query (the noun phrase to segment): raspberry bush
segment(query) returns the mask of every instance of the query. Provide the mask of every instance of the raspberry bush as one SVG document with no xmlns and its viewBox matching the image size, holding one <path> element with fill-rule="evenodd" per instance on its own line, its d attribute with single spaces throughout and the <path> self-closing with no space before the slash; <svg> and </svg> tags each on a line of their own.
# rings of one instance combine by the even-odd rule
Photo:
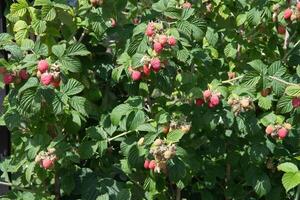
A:
<svg viewBox="0 0 300 200">
<path fill-rule="evenodd" d="M 299 169 L 300 84 L 300 3 L 294 0 L 251 1 L 239 0 L 230 1 L 210 0 L 197 1 L 169 0 L 67 0 L 36 0 L 32 2 L 25 0 L 12 1 L 7 11 L 8 33 L 0 34 L 0 49 L 9 53 L 8 59 L 0 59 L 1 87 L 8 85 L 10 89 L 4 103 L 4 112 L 1 116 L 1 123 L 10 129 L 12 136 L 12 155 L 2 160 L 0 166 L 2 173 L 0 184 L 9 185 L 12 190 L 1 199 L 39 200 L 82 199 L 86 200 L 115 199 L 206 199 L 256 199 L 277 200 L 298 198 L 300 191 L 297 186 L 300 182 Z"/>
</svg>

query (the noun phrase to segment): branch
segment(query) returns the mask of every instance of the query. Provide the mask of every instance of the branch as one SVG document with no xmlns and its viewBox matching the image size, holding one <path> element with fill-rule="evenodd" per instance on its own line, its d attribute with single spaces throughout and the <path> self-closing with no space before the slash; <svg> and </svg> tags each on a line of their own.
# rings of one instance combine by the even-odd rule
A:
<svg viewBox="0 0 300 200">
<path fill-rule="evenodd" d="M 17 190 L 26 191 L 30 192 L 35 193 L 34 191 L 29 189 L 18 186 L 11 183 L 0 181 L 0 185 L 11 187 L 17 189 Z"/>
<path fill-rule="evenodd" d="M 225 83 L 230 83 L 243 78 L 243 74 L 242 76 L 239 76 L 235 78 L 223 81 L 222 80 L 223 85 Z"/>
<path fill-rule="evenodd" d="M 177 187 L 176 188 L 176 200 L 181 200 L 181 189 Z"/>
<path fill-rule="evenodd" d="M 123 133 L 122 133 L 114 137 L 108 139 L 108 142 L 112 141 L 118 138 L 126 135 L 134 131 L 128 131 Z"/>
<path fill-rule="evenodd" d="M 277 81 L 286 85 L 295 86 L 299 86 L 299 84 L 291 83 L 281 79 L 277 77 L 271 76 L 269 76 L 268 79 L 271 80 L 269 79 Z"/>
<path fill-rule="evenodd" d="M 87 32 L 87 30 L 84 30 L 79 39 L 78 38 L 78 43 L 82 42 L 82 41 L 84 38 Z"/>
</svg>

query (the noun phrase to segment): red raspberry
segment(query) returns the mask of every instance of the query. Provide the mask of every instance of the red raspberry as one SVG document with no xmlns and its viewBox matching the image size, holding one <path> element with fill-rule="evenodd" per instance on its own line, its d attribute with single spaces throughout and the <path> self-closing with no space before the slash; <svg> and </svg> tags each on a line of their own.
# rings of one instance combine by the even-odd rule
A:
<svg viewBox="0 0 300 200">
<path fill-rule="evenodd" d="M 300 11 L 300 1 L 299 3 L 298 1 L 297 6 L 298 11 Z"/>
<path fill-rule="evenodd" d="M 217 95 L 212 95 L 210 99 L 210 103 L 214 106 L 213 107 L 218 105 L 220 102 L 219 96 Z"/>
<path fill-rule="evenodd" d="M 141 75 L 142 75 L 140 71 L 133 70 L 131 76 L 132 80 L 137 81 L 141 79 Z"/>
<path fill-rule="evenodd" d="M 112 29 L 113 28 L 116 27 L 117 24 L 115 19 L 111 18 L 110 20 Z"/>
<path fill-rule="evenodd" d="M 287 136 L 288 132 L 288 130 L 287 129 L 282 127 L 282 128 L 279 129 L 277 133 L 278 133 L 278 135 L 279 139 L 283 139 Z"/>
<path fill-rule="evenodd" d="M 43 85 L 48 85 L 52 83 L 53 79 L 53 75 L 49 73 L 44 73 L 41 75 L 41 79 L 40 80 Z"/>
<path fill-rule="evenodd" d="M 163 47 L 161 43 L 157 42 L 155 42 L 153 46 L 153 47 L 155 51 L 155 52 L 160 53 L 163 49 Z"/>
<path fill-rule="evenodd" d="M 155 72 L 159 71 L 161 67 L 161 64 L 159 58 L 153 58 L 150 62 L 151 66 Z"/>
<path fill-rule="evenodd" d="M 284 13 L 284 18 L 285 20 L 289 20 L 290 19 L 292 14 L 293 14 L 292 10 L 289 8 L 285 10 Z"/>
<path fill-rule="evenodd" d="M 144 163 L 144 167 L 145 169 L 149 169 L 150 160 L 149 162 L 149 160 L 145 160 Z"/>
<path fill-rule="evenodd" d="M 40 60 L 38 63 L 38 70 L 42 73 L 44 73 L 48 70 L 49 66 L 48 62 L 45 60 Z"/>
<path fill-rule="evenodd" d="M 154 27 L 153 23 L 149 23 L 147 26 L 146 30 L 146 34 L 148 37 L 152 37 L 154 35 L 155 31 L 154 32 L 155 27 Z"/>
<path fill-rule="evenodd" d="M 192 4 L 188 2 L 186 2 L 182 4 L 182 8 L 187 9 L 192 7 Z"/>
<path fill-rule="evenodd" d="M 210 90 L 208 89 L 204 91 L 203 94 L 204 99 L 207 100 L 209 97 L 210 99 L 210 97 L 212 94 Z"/>
<path fill-rule="evenodd" d="M 6 73 L 6 68 L 4 67 L 0 67 L 0 74 L 2 74 Z"/>
<path fill-rule="evenodd" d="M 266 133 L 269 134 L 273 133 L 274 129 L 274 126 L 272 125 L 268 125 L 265 130 Z"/>
<path fill-rule="evenodd" d="M 7 85 L 12 83 L 14 79 L 14 77 L 10 74 L 5 74 L 3 78 L 4 83 Z"/>
<path fill-rule="evenodd" d="M 151 160 L 149 164 L 149 169 L 153 169 L 151 170 L 155 169 L 156 165 L 156 164 L 155 160 Z"/>
<path fill-rule="evenodd" d="M 138 18 L 134 18 L 133 20 L 133 24 L 135 24 L 136 25 L 140 23 L 140 19 Z"/>
<path fill-rule="evenodd" d="M 42 162 L 42 167 L 45 169 L 50 169 L 54 164 L 54 162 L 50 159 L 44 159 Z"/>
<path fill-rule="evenodd" d="M 176 37 L 170 36 L 168 39 L 168 44 L 171 46 L 175 46 L 177 42 L 175 38 Z"/>
<path fill-rule="evenodd" d="M 151 72 L 151 70 L 149 66 L 148 65 L 144 65 L 143 67 L 143 71 L 146 76 L 149 76 Z"/>
<path fill-rule="evenodd" d="M 26 69 L 21 69 L 19 72 L 19 77 L 23 80 L 27 80 L 29 78 L 29 74 L 28 74 Z"/>
<path fill-rule="evenodd" d="M 284 35 L 285 35 L 286 30 L 285 27 L 280 25 L 281 26 L 278 26 L 277 30 L 279 34 Z"/>
<path fill-rule="evenodd" d="M 54 87 L 57 88 L 60 86 L 60 80 L 58 81 L 54 81 L 50 84 Z"/>
<path fill-rule="evenodd" d="M 204 99 L 203 98 L 200 98 L 196 99 L 196 103 L 195 101 L 196 106 L 200 106 L 204 104 Z"/>
<path fill-rule="evenodd" d="M 164 46 L 168 41 L 168 39 L 166 35 L 160 35 L 159 37 L 159 41 L 162 46 Z"/>
<path fill-rule="evenodd" d="M 296 97 L 292 99 L 292 104 L 294 108 L 296 108 L 300 107 L 300 98 L 298 97 Z"/>
</svg>

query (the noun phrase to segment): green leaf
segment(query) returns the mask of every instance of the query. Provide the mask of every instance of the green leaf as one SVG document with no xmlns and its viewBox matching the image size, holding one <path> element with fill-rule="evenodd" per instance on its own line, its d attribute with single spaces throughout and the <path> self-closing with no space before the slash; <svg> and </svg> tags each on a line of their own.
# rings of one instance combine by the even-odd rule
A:
<svg viewBox="0 0 300 200">
<path fill-rule="evenodd" d="M 155 126 L 154 128 L 151 124 L 142 124 L 138 126 L 137 129 L 139 131 L 152 132 L 156 132 Z"/>
<path fill-rule="evenodd" d="M 70 96 L 77 94 L 83 91 L 84 87 L 82 83 L 81 83 L 75 79 L 69 79 L 67 83 L 68 84 L 63 85 L 62 90 L 61 88 L 63 94 Z"/>
<path fill-rule="evenodd" d="M 293 97 L 297 97 L 300 96 L 300 85 L 298 86 L 299 85 L 295 86 L 297 85 L 291 85 L 293 86 L 288 86 L 285 91 L 286 94 Z"/>
<path fill-rule="evenodd" d="M 45 5 L 44 7 L 43 5 L 41 12 L 42 10 L 42 18 L 47 21 L 52 21 L 54 20 L 56 16 L 56 11 L 54 7 L 53 9 L 53 7 L 49 5 Z"/>
<path fill-rule="evenodd" d="M 111 121 L 114 125 L 118 125 L 122 117 L 123 116 L 132 111 L 132 107 L 127 104 L 121 104 L 119 105 L 112 110 L 110 117 Z"/>
<path fill-rule="evenodd" d="M 278 112 L 283 113 L 288 113 L 292 111 L 293 107 L 291 101 L 292 103 L 292 98 L 288 96 L 282 96 L 279 100 L 277 104 L 277 108 L 276 108 Z"/>
<path fill-rule="evenodd" d="M 36 164 L 35 162 L 32 162 L 28 164 L 26 168 L 25 177 L 27 182 L 31 182 L 31 178 L 33 174 L 34 168 Z"/>
<path fill-rule="evenodd" d="M 77 96 L 73 96 L 70 100 L 70 104 L 72 107 L 74 109 L 80 113 L 85 116 L 88 116 L 88 110 L 87 99 L 85 97 Z"/>
<path fill-rule="evenodd" d="M 284 172 L 298 172 L 298 167 L 294 164 L 290 162 L 286 162 L 284 163 L 283 163 L 277 166 L 277 169 Z"/>
<path fill-rule="evenodd" d="M 145 122 L 145 116 L 144 112 L 139 110 L 139 111 L 136 112 L 134 117 L 130 126 L 130 130 L 135 130 L 141 125 Z"/>
<path fill-rule="evenodd" d="M 173 143 L 177 142 L 183 137 L 184 133 L 183 131 L 179 130 L 175 130 L 171 131 L 170 133 L 168 133 L 167 137 L 167 141 L 171 143 Z"/>
<path fill-rule="evenodd" d="M 261 175 L 263 176 L 259 176 L 254 187 L 254 189 L 258 196 L 261 197 L 265 195 L 270 191 L 271 187 L 271 185 L 269 177 L 265 174 Z"/>
<path fill-rule="evenodd" d="M 80 157 L 83 159 L 87 159 L 91 158 L 96 151 L 98 146 L 97 145 L 95 142 L 90 141 L 86 141 L 84 142 L 80 145 L 78 150 L 79 152 Z"/>
<path fill-rule="evenodd" d="M 30 88 L 38 87 L 39 85 L 39 80 L 35 77 L 30 77 L 26 82 L 19 90 L 19 94 Z"/>
<path fill-rule="evenodd" d="M 84 44 L 80 43 L 76 43 L 74 44 L 69 47 L 68 48 L 66 52 L 66 55 L 69 56 L 85 56 L 90 54 L 90 53 L 86 48 Z"/>
<path fill-rule="evenodd" d="M 282 183 L 286 191 L 288 191 L 293 188 L 299 185 L 300 183 L 300 172 L 288 172 L 284 174 L 282 178 Z"/>
<path fill-rule="evenodd" d="M 158 12 L 162 12 L 166 10 L 167 8 L 167 2 L 169 1 L 165 0 L 160 0 L 157 2 L 152 4 L 152 9 Z"/>
<path fill-rule="evenodd" d="M 124 71 L 124 66 L 121 66 L 114 68 L 112 72 L 112 78 L 114 81 L 119 82 L 120 79 L 123 71 Z"/>
<path fill-rule="evenodd" d="M 34 2 L 34 6 L 41 6 L 50 5 L 51 3 L 51 1 L 49 0 L 35 0 Z"/>
<path fill-rule="evenodd" d="M 32 27 L 36 34 L 39 35 L 40 35 L 45 32 L 47 27 L 46 24 L 47 24 L 46 21 L 42 20 L 34 20 L 32 23 Z"/>
<path fill-rule="evenodd" d="M 215 30 L 209 27 L 207 29 L 206 36 L 205 36 L 207 40 L 210 45 L 215 46 L 217 44 L 219 36 L 218 37 L 218 33 L 216 33 L 213 31 Z"/>
<path fill-rule="evenodd" d="M 258 99 L 258 103 L 259 107 L 263 108 L 265 110 L 269 110 L 272 106 L 272 102 L 269 96 L 263 97 L 264 96 L 260 96 Z"/>
<path fill-rule="evenodd" d="M 66 44 L 62 44 L 60 45 L 56 45 L 52 46 L 52 53 L 59 58 L 60 58 L 64 55 L 66 48 Z"/>
<path fill-rule="evenodd" d="M 22 20 L 18 20 L 14 25 L 13 30 L 15 32 L 17 32 L 28 28 L 28 26 L 26 22 Z"/>
<path fill-rule="evenodd" d="M 13 3 L 10 8 L 11 14 L 13 14 L 19 17 L 21 17 L 25 15 L 27 11 L 27 9 L 29 6 L 26 0 L 18 0 L 18 3 Z"/>
<path fill-rule="evenodd" d="M 63 68 L 71 72 L 78 73 L 81 71 L 81 64 L 79 60 L 80 59 L 74 58 L 73 58 L 66 56 L 64 56 L 60 58 L 60 61 L 62 65 L 62 69 Z"/>
<path fill-rule="evenodd" d="M 254 60 L 250 62 L 247 63 L 252 67 L 252 68 L 261 73 L 265 74 L 267 71 L 267 67 L 269 67 L 262 62 L 263 61 L 256 59 L 258 60 Z"/>
</svg>

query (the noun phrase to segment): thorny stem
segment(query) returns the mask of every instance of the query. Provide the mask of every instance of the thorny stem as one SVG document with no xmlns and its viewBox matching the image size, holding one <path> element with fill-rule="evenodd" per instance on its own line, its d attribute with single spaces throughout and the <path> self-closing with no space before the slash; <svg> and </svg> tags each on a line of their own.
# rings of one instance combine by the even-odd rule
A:
<svg viewBox="0 0 300 200">
<path fill-rule="evenodd" d="M 126 135 L 134 131 L 128 131 L 123 133 L 122 133 L 114 137 L 108 139 L 108 142 L 112 141 L 118 138 Z"/>
</svg>

